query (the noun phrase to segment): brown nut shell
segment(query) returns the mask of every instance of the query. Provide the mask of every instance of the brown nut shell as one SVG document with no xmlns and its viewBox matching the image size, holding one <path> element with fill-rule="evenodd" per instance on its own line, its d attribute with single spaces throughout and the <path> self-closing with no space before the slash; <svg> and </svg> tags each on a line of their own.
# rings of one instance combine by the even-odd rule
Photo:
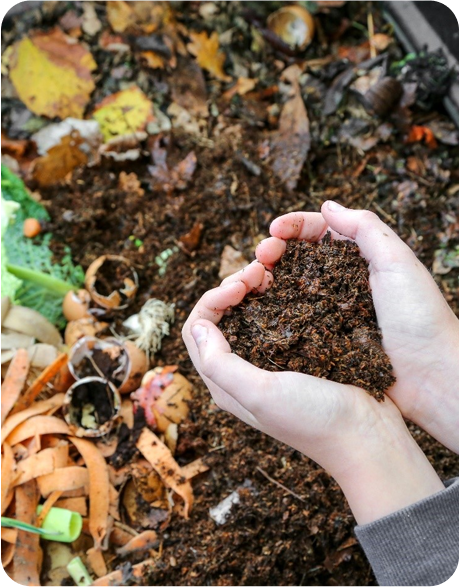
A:
<svg viewBox="0 0 460 587">
<path fill-rule="evenodd" d="M 308 10 L 301 6 L 297 5 L 290 5 L 279 9 L 270 15 L 267 20 L 267 27 L 281 39 L 292 48 L 302 50 L 306 48 L 312 41 L 315 31 L 315 25 L 313 17 Z"/>
<path fill-rule="evenodd" d="M 75 382 L 66 392 L 63 405 L 63 415 L 72 433 L 78 437 L 99 437 L 109 433 L 119 416 L 121 401 L 119 393 L 112 383 L 100 377 L 86 377 Z"/>
<path fill-rule="evenodd" d="M 91 297 L 88 291 L 84 289 L 80 289 L 77 291 L 69 291 L 64 297 L 62 304 L 63 316 L 69 321 L 77 320 L 83 318 L 90 317 L 88 312 L 91 300 Z"/>
<path fill-rule="evenodd" d="M 106 309 L 115 310 L 124 309 L 131 303 L 138 289 L 138 276 L 131 264 L 129 260 L 124 257 L 116 255 L 105 255 L 96 259 L 88 268 L 85 277 L 85 286 L 92 298 L 97 304 Z"/>
</svg>

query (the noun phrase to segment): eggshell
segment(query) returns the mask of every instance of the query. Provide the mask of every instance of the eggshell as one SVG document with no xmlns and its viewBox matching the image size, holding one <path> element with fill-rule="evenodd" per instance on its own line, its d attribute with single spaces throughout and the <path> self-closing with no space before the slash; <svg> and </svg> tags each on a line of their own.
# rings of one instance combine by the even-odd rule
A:
<svg viewBox="0 0 460 587">
<path fill-rule="evenodd" d="M 91 297 L 88 291 L 84 289 L 81 289 L 76 292 L 72 291 L 68 292 L 63 299 L 62 308 L 64 316 L 68 321 L 72 321 L 87 317 L 91 317 L 88 312 L 91 300 Z"/>
</svg>

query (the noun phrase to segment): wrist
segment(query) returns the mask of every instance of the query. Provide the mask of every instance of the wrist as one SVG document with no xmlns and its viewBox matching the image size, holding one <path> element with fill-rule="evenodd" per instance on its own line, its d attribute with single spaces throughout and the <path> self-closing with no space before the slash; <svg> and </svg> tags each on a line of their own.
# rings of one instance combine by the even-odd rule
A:
<svg viewBox="0 0 460 587">
<path fill-rule="evenodd" d="M 347 447 L 347 458 L 343 460 L 343 464 L 331 472 L 340 486 L 359 525 L 367 524 L 406 507 L 444 489 L 443 484 L 426 457 L 410 434 L 401 417 L 398 418 L 385 418 L 372 428 L 368 437 L 350 438 Z"/>
</svg>

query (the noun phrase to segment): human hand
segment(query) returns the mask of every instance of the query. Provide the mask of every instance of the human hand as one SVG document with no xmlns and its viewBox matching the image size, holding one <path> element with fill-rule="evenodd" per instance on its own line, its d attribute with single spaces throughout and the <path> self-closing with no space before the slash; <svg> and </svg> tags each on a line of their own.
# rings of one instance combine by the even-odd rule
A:
<svg viewBox="0 0 460 587">
<path fill-rule="evenodd" d="M 458 452 L 458 320 L 448 306 L 430 274 L 400 238 L 374 214 L 368 211 L 346 209 L 333 202 L 326 202 L 319 213 L 294 212 L 277 218 L 270 227 L 271 237 L 261 242 L 256 251 L 257 259 L 268 268 L 272 268 L 284 252 L 286 247 L 285 240 L 295 238 L 318 242 L 330 228 L 333 238 L 348 238 L 355 241 L 369 264 L 370 282 L 378 323 L 383 335 L 383 346 L 392 363 L 397 381 L 386 393 L 393 400 L 404 416 L 420 426 L 450 449 Z"/>
<path fill-rule="evenodd" d="M 224 280 L 221 286 L 205 293 L 196 305 L 183 328 L 183 337 L 193 363 L 209 389 L 218 406 L 232 413 L 248 424 L 286 443 L 312 458 L 332 474 L 342 488 L 359 523 L 363 524 L 372 521 L 441 490 L 443 486 L 430 464 L 408 432 L 400 413 L 391 400 L 379 404 L 362 389 L 294 372 L 268 372 L 257 368 L 231 352 L 230 346 L 216 326 L 228 307 L 239 304 L 248 292 L 258 288 L 261 292 L 270 285 L 272 277 L 259 262 L 254 262 L 242 271 Z"/>
</svg>

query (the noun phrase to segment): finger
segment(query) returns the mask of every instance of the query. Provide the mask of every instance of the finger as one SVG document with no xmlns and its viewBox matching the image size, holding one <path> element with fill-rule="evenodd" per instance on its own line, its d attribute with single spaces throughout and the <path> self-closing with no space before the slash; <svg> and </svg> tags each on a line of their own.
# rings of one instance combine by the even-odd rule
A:
<svg viewBox="0 0 460 587">
<path fill-rule="evenodd" d="M 383 270 L 395 262 L 416 261 L 416 257 L 409 247 L 396 235 L 393 230 L 380 220 L 376 214 L 366 210 L 354 210 L 348 209 L 335 202 L 327 201 L 322 205 L 321 212 L 330 227 L 341 234 L 353 240 L 357 243 L 363 256 L 369 263 L 372 270 Z"/>
<path fill-rule="evenodd" d="M 258 261 L 263 264 L 266 268 L 271 269 L 279 260 L 286 250 L 286 241 L 276 237 L 270 237 L 263 240 L 256 246 L 255 254 Z"/>
<path fill-rule="evenodd" d="M 230 307 L 239 304 L 243 299 L 247 292 L 247 284 L 242 281 L 235 281 L 208 291 L 202 296 L 193 309 L 184 326 L 188 327 L 199 318 L 209 320 L 215 324 L 219 322 L 225 311 Z"/>
<path fill-rule="evenodd" d="M 235 415 L 249 425 L 259 427 L 258 421 L 250 411 L 240 403 L 237 399 L 233 397 L 206 376 L 203 371 L 198 347 L 189 328 L 187 332 L 184 326 L 183 333 L 184 341 L 191 359 L 198 373 L 206 385 L 218 407 Z M 227 342 L 223 336 L 211 322 L 201 320 L 198 324 L 205 324 L 208 329 L 215 328 L 218 334 L 221 338 L 220 343 L 223 352 L 231 352 Z"/>
<path fill-rule="evenodd" d="M 222 389 L 252 414 L 256 412 L 267 389 L 273 380 L 272 374 L 254 366 L 232 352 L 227 341 L 217 327 L 207 321 L 199 320 L 191 326 L 191 333 L 197 347 L 199 358 L 198 367 L 205 377 L 218 387 Z"/>
<path fill-rule="evenodd" d="M 290 239 L 299 239 L 314 242 L 320 240 L 327 230 L 328 226 L 326 221 L 322 214 L 318 212 L 292 212 L 279 217 L 274 220 L 270 227 L 270 234 L 274 237 L 285 240 Z"/>
<path fill-rule="evenodd" d="M 247 292 L 259 289 L 263 284 L 265 275 L 265 269 L 263 265 L 256 260 L 241 270 L 227 277 L 222 281 L 221 286 L 224 286 L 230 283 L 241 281 L 246 284 Z"/>
</svg>

